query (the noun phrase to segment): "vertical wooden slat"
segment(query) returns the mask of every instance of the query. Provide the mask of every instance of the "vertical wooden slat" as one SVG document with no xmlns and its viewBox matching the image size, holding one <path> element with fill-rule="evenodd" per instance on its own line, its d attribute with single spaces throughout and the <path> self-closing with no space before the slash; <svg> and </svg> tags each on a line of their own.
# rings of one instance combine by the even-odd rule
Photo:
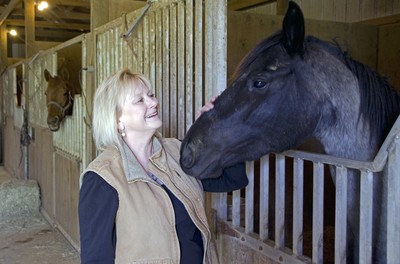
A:
<svg viewBox="0 0 400 264">
<path fill-rule="evenodd" d="M 178 138 L 183 139 L 186 132 L 185 119 L 185 111 L 186 113 L 185 104 L 185 66 L 186 68 L 185 59 L 185 49 L 183 48 L 185 45 L 185 30 L 184 32 L 185 24 L 185 18 L 184 16 L 185 12 L 185 8 L 183 2 L 178 2 L 178 8 L 177 6 L 178 14 L 177 28 L 178 38 L 178 42 L 180 47 L 178 49 Z"/>
<path fill-rule="evenodd" d="M 149 15 L 149 28 L 150 26 L 149 39 L 149 77 L 155 87 L 154 88 L 155 93 L 156 91 L 156 84 L 157 86 L 156 79 L 156 29 L 156 12 L 151 12 Z"/>
<path fill-rule="evenodd" d="M 252 233 L 254 229 L 254 161 L 249 161 L 247 162 L 246 163 L 246 172 L 248 177 L 249 183 L 246 187 L 246 191 L 245 212 L 245 233 L 248 234 Z"/>
<path fill-rule="evenodd" d="M 324 190 L 324 165 L 319 162 L 313 164 L 313 217 L 312 215 L 313 222 L 312 233 L 313 231 L 312 238 L 312 259 L 313 263 L 323 263 L 323 212 Z"/>
<path fill-rule="evenodd" d="M 241 213 L 245 213 L 243 212 L 241 212 L 241 207 L 240 209 L 241 203 L 240 189 L 232 193 L 232 225 L 235 227 L 239 227 L 240 225 Z"/>
<path fill-rule="evenodd" d="M 186 17 L 185 26 L 185 42 L 186 62 L 185 60 L 186 66 L 185 68 L 186 72 L 185 76 L 186 82 L 186 87 L 185 110 L 185 132 L 189 129 L 192 124 L 193 110 L 194 91 L 193 74 L 193 0 L 186 0 L 186 6 L 185 19 Z"/>
<path fill-rule="evenodd" d="M 336 198 L 335 221 L 335 264 L 346 263 L 347 253 L 346 254 L 347 242 L 347 236 L 346 232 L 347 220 L 347 168 L 340 166 L 336 168 L 336 181 L 335 185 L 336 189 Z"/>
<path fill-rule="evenodd" d="M 162 50 L 163 36 L 164 38 L 162 23 L 163 19 L 162 14 L 162 9 L 156 10 L 155 21 L 156 26 L 155 30 L 156 32 L 155 41 L 155 85 L 156 97 L 159 98 L 160 109 L 163 109 L 163 91 L 162 87 L 163 83 L 162 81 L 163 77 L 162 59 L 163 57 Z M 164 125 L 162 129 L 162 134 L 166 133 L 165 132 Z"/>
<path fill-rule="evenodd" d="M 388 168 L 388 202 L 389 200 L 387 211 L 387 235 L 388 233 L 387 242 L 387 263 L 396 263 L 400 258 L 400 252 L 399 248 L 400 242 L 400 191 L 400 179 L 399 175 L 400 167 L 400 145 L 399 136 L 396 136 L 393 146 L 389 153 Z"/>
<path fill-rule="evenodd" d="M 149 15 L 147 15 L 143 17 L 143 47 L 144 45 L 143 52 L 143 74 L 149 78 L 150 78 L 150 49 L 151 51 L 150 44 L 150 36 Z M 125 51 L 124 54 L 128 54 Z M 126 56 L 121 55 L 124 57 Z"/>
<path fill-rule="evenodd" d="M 398 134 L 394 141 L 393 147 L 389 153 L 388 164 L 388 193 L 387 200 L 388 198 L 387 219 L 387 231 L 388 235 L 387 240 L 387 263 L 392 264 L 397 263 L 400 259 L 400 252 L 399 248 L 400 244 L 400 190 L 400 179 L 399 175 L 400 167 L 400 142 Z"/>
<path fill-rule="evenodd" d="M 176 21 L 177 13 L 177 5 L 173 4 L 170 8 L 170 68 L 170 103 L 169 101 L 170 107 L 170 137 L 178 137 L 178 102 L 177 81 L 177 53 L 179 45 L 177 41 L 177 19 Z"/>
<path fill-rule="evenodd" d="M 372 224 L 373 202 L 373 173 L 369 171 L 361 171 L 361 175 L 360 198 L 360 238 L 359 236 L 360 244 L 360 250 L 359 248 L 360 256 L 360 263 L 364 263 L 368 264 L 372 263 Z"/>
<path fill-rule="evenodd" d="M 216 1 L 205 1 L 204 4 L 204 35 L 205 33 L 204 40 L 204 50 L 205 54 L 204 61 L 204 85 L 203 100 L 209 100 L 213 94 L 213 89 L 212 91 L 213 83 L 213 26 L 213 7 L 214 9 L 213 3 Z M 201 103 L 204 104 L 204 102 Z"/>
<path fill-rule="evenodd" d="M 269 179 L 270 181 L 269 172 L 269 155 L 264 155 L 260 160 L 260 239 L 264 241 L 269 238 L 269 226 L 268 228 L 269 222 L 268 220 L 269 216 Z"/>
<path fill-rule="evenodd" d="M 276 171 L 275 194 L 275 247 L 279 249 L 283 249 L 285 245 L 285 186 L 285 156 L 278 154 L 276 154 Z"/>
<path fill-rule="evenodd" d="M 141 22 L 137 27 L 136 29 L 137 33 L 137 38 L 135 47 L 137 55 L 137 71 L 141 73 L 145 72 L 144 71 L 144 57 L 143 55 L 144 49 L 148 48 L 144 46 L 143 31 L 143 25 Z M 122 53 L 118 55 L 122 57 L 124 56 Z"/>
<path fill-rule="evenodd" d="M 194 112 L 198 111 L 201 107 L 203 103 L 202 99 L 203 91 L 203 77 L 204 79 L 203 70 L 203 5 L 202 1 L 195 1 L 195 26 L 194 30 L 195 60 L 194 72 L 195 84 L 194 90 L 195 96 Z M 192 117 L 194 119 L 195 112 Z"/>
<path fill-rule="evenodd" d="M 216 4 L 213 9 L 213 22 L 212 20 L 213 28 L 212 40 L 213 52 L 213 74 L 212 72 L 213 80 L 212 92 L 211 96 L 217 95 L 221 93 L 226 88 L 227 72 L 227 12 L 227 0 L 212 1 Z M 211 97 L 209 97 L 205 100 L 207 100 Z"/>
<path fill-rule="evenodd" d="M 163 20 L 162 24 L 163 32 L 163 37 L 162 42 L 163 40 L 162 51 L 162 87 L 163 91 L 162 98 L 157 98 L 162 101 L 162 111 L 163 129 L 163 133 L 165 137 L 170 137 L 170 110 L 169 106 L 170 102 L 170 90 L 176 88 L 174 87 L 170 88 L 169 84 L 170 80 L 169 81 L 170 73 L 170 62 L 169 51 L 170 47 L 169 38 L 170 31 L 169 26 L 169 6 L 162 8 Z"/>
<path fill-rule="evenodd" d="M 294 159 L 293 188 L 293 253 L 298 256 L 302 256 L 303 252 L 303 207 L 304 195 L 303 191 L 304 189 L 304 161 L 300 159 Z"/>
</svg>

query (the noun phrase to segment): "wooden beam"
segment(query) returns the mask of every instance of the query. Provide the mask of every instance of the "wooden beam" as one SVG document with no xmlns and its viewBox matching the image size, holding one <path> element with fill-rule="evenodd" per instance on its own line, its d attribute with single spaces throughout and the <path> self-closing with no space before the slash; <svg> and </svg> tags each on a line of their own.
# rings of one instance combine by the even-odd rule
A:
<svg viewBox="0 0 400 264">
<path fill-rule="evenodd" d="M 0 25 L 0 73 L 6 68 L 8 64 L 7 57 L 8 52 L 7 41 L 7 32 L 6 27 L 3 23 L 3 25 Z"/>
<path fill-rule="evenodd" d="M 74 11 L 64 12 L 57 9 L 58 10 L 53 10 L 52 13 L 53 14 L 58 17 L 62 19 L 77 20 L 85 20 L 90 21 L 90 10 L 88 13 L 76 12 Z M 12 15 L 19 16 L 24 16 L 24 10 L 22 9 L 15 9 L 12 13 Z M 40 19 L 45 17 L 42 15 L 46 13 L 44 12 L 36 12 L 35 15 L 35 17 Z"/>
<path fill-rule="evenodd" d="M 44 21 L 36 21 L 35 23 L 35 27 L 38 28 L 44 28 L 59 29 L 80 30 L 89 31 L 90 29 L 90 25 L 88 24 L 74 23 L 56 23 Z M 6 20 L 4 24 L 10 27 L 13 26 L 25 26 L 25 20 L 10 19 Z"/>
<path fill-rule="evenodd" d="M 6 20 L 9 15 L 13 10 L 15 7 L 21 0 L 11 0 L 10 2 L 5 9 L 1 14 L 0 19 L 0 26 L 2 25 L 5 20 Z"/>
<path fill-rule="evenodd" d="M 25 54 L 26 58 L 28 58 L 32 56 L 37 52 L 36 48 L 35 39 L 35 23 L 34 12 L 35 14 L 34 0 L 24 0 L 25 2 Z"/>
<path fill-rule="evenodd" d="M 46 0 L 51 8 L 51 6 L 54 6 L 58 5 L 61 6 L 68 6 L 79 7 L 83 7 L 90 8 L 90 0 L 67 0 L 69 1 L 61 0 Z"/>
<path fill-rule="evenodd" d="M 277 1 L 275 0 L 228 0 L 227 5 L 229 10 L 241 10 L 260 5 L 272 3 Z"/>
</svg>

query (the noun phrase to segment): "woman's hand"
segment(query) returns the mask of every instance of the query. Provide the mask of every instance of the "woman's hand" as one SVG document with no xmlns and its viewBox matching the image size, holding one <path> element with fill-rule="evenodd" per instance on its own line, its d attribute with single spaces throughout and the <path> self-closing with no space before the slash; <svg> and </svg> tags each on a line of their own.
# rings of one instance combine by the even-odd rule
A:
<svg viewBox="0 0 400 264">
<path fill-rule="evenodd" d="M 197 119 L 204 113 L 210 110 L 214 107 L 214 103 L 216 99 L 219 96 L 213 96 L 208 103 L 207 103 L 198 111 L 196 113 L 195 119 Z"/>
</svg>

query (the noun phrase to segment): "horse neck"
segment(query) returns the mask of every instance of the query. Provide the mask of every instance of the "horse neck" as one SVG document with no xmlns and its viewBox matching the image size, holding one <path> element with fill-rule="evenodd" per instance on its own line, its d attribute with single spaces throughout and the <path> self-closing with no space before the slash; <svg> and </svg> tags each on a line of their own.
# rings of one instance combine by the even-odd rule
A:
<svg viewBox="0 0 400 264">
<path fill-rule="evenodd" d="M 328 127 L 317 132 L 316 137 L 321 143 L 324 148 L 325 152 L 329 155 L 357 160 L 368 161 L 372 161 L 379 148 L 378 143 L 380 141 L 371 135 L 369 124 L 363 123 L 361 117 L 355 121 L 342 121 L 340 125 L 336 124 L 331 127 Z"/>
</svg>

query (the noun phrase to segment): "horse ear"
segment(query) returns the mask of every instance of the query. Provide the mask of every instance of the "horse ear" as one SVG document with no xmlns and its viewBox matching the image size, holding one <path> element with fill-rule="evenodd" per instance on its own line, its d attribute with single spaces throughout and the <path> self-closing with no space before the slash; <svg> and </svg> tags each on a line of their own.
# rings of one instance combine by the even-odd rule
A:
<svg viewBox="0 0 400 264">
<path fill-rule="evenodd" d="M 303 14 L 299 6 L 293 1 L 289 1 L 288 9 L 286 13 L 283 21 L 282 40 L 284 47 L 288 54 L 293 55 L 296 53 L 303 53 L 303 45 L 305 33 L 305 29 L 304 20 Z"/>
<path fill-rule="evenodd" d="M 48 70 L 46 68 L 44 71 L 44 75 L 47 82 L 48 82 L 51 77 L 51 76 Z"/>
</svg>

